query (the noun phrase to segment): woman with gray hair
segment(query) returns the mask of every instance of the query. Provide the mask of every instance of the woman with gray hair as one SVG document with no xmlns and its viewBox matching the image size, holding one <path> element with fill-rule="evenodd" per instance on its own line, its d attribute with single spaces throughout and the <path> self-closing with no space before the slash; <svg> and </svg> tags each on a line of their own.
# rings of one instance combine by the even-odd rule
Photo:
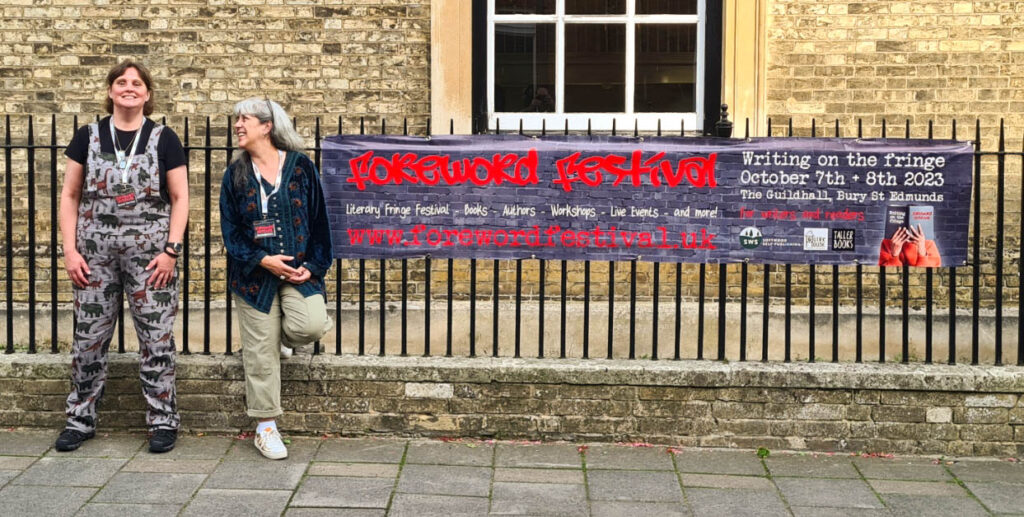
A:
<svg viewBox="0 0 1024 517">
<path fill-rule="evenodd" d="M 295 131 L 286 112 L 276 103 L 268 99 L 250 98 L 237 103 L 233 112 L 237 118 L 234 126 L 239 148 L 224 175 L 220 194 L 221 225 L 229 263 L 228 287 L 237 295 L 246 385 L 247 414 L 258 420 L 255 437 L 255 446 L 267 459 L 287 458 L 287 451 L 276 425 L 276 418 L 282 414 L 280 399 L 280 358 L 290 354 L 283 345 L 303 345 L 320 339 L 330 328 L 332 322 L 326 313 L 324 276 L 331 264 L 331 240 L 323 193 L 315 164 L 302 152 L 302 139 Z"/>
</svg>

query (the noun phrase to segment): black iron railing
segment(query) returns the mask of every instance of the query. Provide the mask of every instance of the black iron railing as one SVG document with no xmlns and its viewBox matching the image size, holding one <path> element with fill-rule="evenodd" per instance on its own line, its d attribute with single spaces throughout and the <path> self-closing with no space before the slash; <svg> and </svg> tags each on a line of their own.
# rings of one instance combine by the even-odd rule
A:
<svg viewBox="0 0 1024 517">
<path fill-rule="evenodd" d="M 972 261 L 964 266 L 911 271 L 906 265 L 898 271 L 899 304 L 890 303 L 890 270 L 868 266 L 797 266 L 799 276 L 806 267 L 806 283 L 794 284 L 794 265 L 717 264 L 717 293 L 708 298 L 708 268 L 714 274 L 716 264 L 698 264 L 696 286 L 683 284 L 683 264 L 654 264 L 649 298 L 652 309 L 649 347 L 638 341 L 638 261 L 629 261 L 628 297 L 624 296 L 616 270 L 626 264 L 607 263 L 607 294 L 596 299 L 591 288 L 603 279 L 593 277 L 591 261 L 583 262 L 583 294 L 571 298 L 582 306 L 582 318 L 568 319 L 567 274 L 573 264 L 559 260 L 559 357 L 570 356 L 566 328 L 582 323 L 580 358 L 615 357 L 616 328 L 622 326 L 615 304 L 628 302 L 628 348 L 619 353 L 631 359 L 659 360 L 661 303 L 673 303 L 672 359 L 705 359 L 707 347 L 714 346 L 714 359 L 768 360 L 772 343 L 772 304 L 783 304 L 782 361 L 793 361 L 793 306 L 808 307 L 807 361 L 819 359 L 816 323 L 821 297 L 830 297 L 831 339 L 825 359 L 839 362 L 841 344 L 853 343 L 855 362 L 866 361 L 865 318 L 874 318 L 878 327 L 877 361 L 884 362 L 892 355 L 886 332 L 887 310 L 898 308 L 902 327 L 899 361 L 911 362 L 911 286 L 924 284 L 924 364 L 936 361 L 957 362 L 957 320 L 970 319 L 971 364 L 980 364 L 982 334 L 994 336 L 991 355 L 996 366 L 1004 363 L 1003 332 L 1007 301 L 1017 325 L 1015 363 L 1024 365 L 1024 321 L 1017 317 L 1024 272 L 1019 255 L 1024 229 L 1018 216 L 1012 228 L 1006 222 L 1007 160 L 1021 161 L 1020 182 L 1024 175 L 1024 152 L 1007 151 L 1004 124 L 1000 121 L 997 150 L 983 152 L 980 120 L 974 126 L 974 170 Z M 28 330 L 24 350 L 37 354 L 36 324 L 40 306 L 50 310 L 50 353 L 59 352 L 59 315 L 72 309 L 58 300 L 69 293 L 69 284 L 61 291 L 59 280 L 67 281 L 62 267 L 58 268 L 57 204 L 59 195 L 58 134 L 79 127 L 76 116 L 71 127 L 59 132 L 56 116 L 50 117 L 49 143 L 37 143 L 35 117 L 29 117 L 19 128 L 19 143 L 12 136 L 12 117 L 6 116 L 3 146 L 4 166 L 4 234 L 6 326 L 5 353 L 15 353 L 15 300 L 26 303 Z M 400 355 L 409 354 L 408 344 L 421 340 L 423 355 L 433 356 L 431 330 L 436 295 L 432 276 L 438 265 L 429 256 L 422 259 L 381 260 L 368 271 L 367 259 L 339 260 L 328 274 L 328 294 L 334 305 L 334 354 L 342 354 L 342 332 L 356 331 L 354 353 L 368 354 L 367 321 L 374 311 L 378 320 L 378 355 L 386 355 L 389 297 L 399 300 Z M 219 236 L 211 233 L 215 184 L 234 151 L 230 119 L 223 128 L 225 144 L 215 146 L 209 117 L 200 133 L 185 119 L 182 133 L 193 187 L 202 185 L 202 243 L 193 243 L 187 231 L 181 263 L 181 301 L 182 334 L 178 340 L 182 353 L 191 354 L 189 315 L 202 310 L 202 353 L 211 354 L 211 301 L 225 299 L 225 354 L 232 355 L 231 294 L 212 286 L 225 278 L 215 278 L 213 263 Z M 441 263 L 445 276 L 445 356 L 454 355 L 455 298 L 468 298 L 468 322 L 468 357 L 487 349 L 478 336 L 478 301 L 490 301 L 491 322 L 489 355 L 522 357 L 522 343 L 530 341 L 523 327 L 524 303 L 536 302 L 537 357 L 545 357 L 545 311 L 549 310 L 548 274 L 553 265 L 538 259 L 539 275 L 535 295 L 524 294 L 523 259 L 491 261 L 492 290 L 483 296 L 478 293 L 479 259 L 468 260 L 469 286 L 457 293 L 454 287 L 455 260 L 447 259 Z M 37 225 L 47 217 L 51 220 L 44 253 L 48 269 L 49 299 L 39 301 Z M 591 341 L 592 307 L 602 299 L 607 305 L 607 351 L 595 355 Z M 747 312 L 759 302 L 748 293 L 761 279 L 761 348 L 757 357 L 748 353 L 748 331 L 758 324 Z M 995 212 L 982 212 L 983 191 L 991 188 L 981 170 L 994 161 Z M 948 334 L 945 358 L 936 357 L 934 342 L 937 317 L 945 317 Z M 813 122 L 809 136 L 864 137 L 863 124 L 858 122 L 855 133 L 844 135 L 837 120 L 827 136 Z M 36 211 L 37 181 L 49 174 L 48 212 Z M 696 298 L 697 329 L 683 327 L 684 298 Z M 853 336 L 841 331 L 841 311 L 852 304 L 856 315 Z M 319 166 L 321 157 L 321 120 L 317 118 L 312 128 L 314 147 L 308 149 Z M 704 319 L 709 305 L 717 315 L 717 335 L 707 344 Z M 422 302 L 422 328 L 409 328 L 409 301 Z M 514 311 L 513 329 L 504 328 L 499 321 L 503 297 Z M 370 272 L 378 275 L 376 312 L 367 293 Z M 728 327 L 734 327 L 739 350 L 735 357 L 727 357 Z M 662 269 L 674 274 L 674 292 L 666 293 L 661 284 Z M 792 121 L 780 132 L 768 121 L 768 136 L 794 136 Z M 397 294 L 386 279 L 398 262 L 401 273 Z M 15 207 L 13 191 L 25 184 L 26 207 Z M 202 263 L 202 287 L 191 286 L 195 260 Z M 983 246 L 983 221 L 986 229 L 995 228 L 991 252 Z M 125 351 L 123 312 L 118 321 L 118 351 Z M 25 261 L 26 280 L 15 279 L 15 259 Z M 512 330 L 512 350 L 499 348 L 499 337 Z M 355 288 L 343 289 L 345 272 L 357 273 Z M 410 265 L 422 264 L 422 279 L 410 281 Z M 969 311 L 956 291 L 970 284 Z M 875 281 L 879 300 L 867 300 L 864 292 Z M 935 297 L 936 280 L 947 289 L 947 301 Z M 1007 249 L 1007 232 L 1016 230 L 1016 247 Z M 1006 258 L 1016 261 L 1016 275 L 1006 274 Z M 852 294 L 841 294 L 850 284 L 840 282 L 843 277 L 855 279 Z M 955 119 L 945 136 L 960 138 Z M 882 122 L 880 137 L 897 136 Z M 794 285 L 807 288 L 806 296 L 794 297 Z M 913 137 L 909 119 L 900 137 Z M 877 314 L 865 315 L 864 306 L 877 306 Z M 26 181 L 14 184 L 16 166 Z M 513 275 L 514 282 L 500 282 L 501 273 Z M 825 274 L 831 281 L 822 288 L 817 280 Z M 358 133 L 367 134 L 367 124 L 360 119 Z M 926 138 L 934 137 L 933 123 L 928 122 Z M 380 133 L 389 133 L 387 122 L 380 120 Z M 420 293 L 408 293 L 412 284 L 422 285 Z M 1024 205 L 1024 185 L 1015 213 Z M 409 134 L 409 122 L 403 119 L 402 134 Z M 47 163 L 47 172 L 41 173 L 36 161 Z M 317 342 L 313 354 L 328 352 Z M 989 292 L 994 296 L 992 303 L 981 303 Z M 194 143 L 194 132 L 202 135 L 202 143 Z M 345 130 L 339 116 L 337 134 Z M 14 213 L 24 214 L 16 226 Z M 743 136 L 750 136 L 748 120 Z M 697 296 L 685 295 L 696 287 Z"/>
</svg>

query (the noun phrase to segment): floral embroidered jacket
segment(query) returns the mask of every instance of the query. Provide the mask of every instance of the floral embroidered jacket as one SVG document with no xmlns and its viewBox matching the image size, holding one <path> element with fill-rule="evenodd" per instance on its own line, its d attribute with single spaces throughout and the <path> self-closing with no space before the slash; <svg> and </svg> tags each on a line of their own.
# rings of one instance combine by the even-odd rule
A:
<svg viewBox="0 0 1024 517">
<path fill-rule="evenodd" d="M 331 238 L 323 193 L 318 172 L 312 161 L 303 153 L 287 152 L 282 170 L 281 185 L 277 193 L 270 197 L 267 214 L 261 214 L 259 189 L 265 186 L 265 180 L 257 181 L 255 175 L 249 174 L 243 191 L 238 191 L 232 178 L 238 162 L 232 163 L 225 172 L 220 193 L 221 224 L 229 265 L 228 282 L 231 290 L 259 311 L 268 313 L 282 281 L 259 265 L 264 256 L 280 254 L 295 257 L 288 264 L 293 267 L 305 266 L 311 273 L 311 279 L 295 287 L 306 297 L 321 293 L 326 298 L 324 276 L 331 264 Z M 277 236 L 256 240 L 253 223 L 264 218 L 274 218 Z"/>
</svg>

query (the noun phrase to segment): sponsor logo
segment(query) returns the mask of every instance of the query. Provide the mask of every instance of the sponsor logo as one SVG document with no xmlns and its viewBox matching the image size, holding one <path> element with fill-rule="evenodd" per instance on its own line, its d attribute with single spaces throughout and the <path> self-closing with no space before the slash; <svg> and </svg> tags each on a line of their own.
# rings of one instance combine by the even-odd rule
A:
<svg viewBox="0 0 1024 517">
<path fill-rule="evenodd" d="M 831 249 L 834 251 L 855 251 L 855 229 L 832 229 L 832 236 Z"/>
<path fill-rule="evenodd" d="M 804 236 L 803 249 L 809 251 L 823 251 L 828 250 L 828 228 L 804 228 Z"/>
<path fill-rule="evenodd" d="M 739 239 L 741 246 L 746 249 L 753 249 L 757 248 L 762 244 L 763 236 L 760 230 L 755 227 L 746 227 L 740 232 Z"/>
</svg>

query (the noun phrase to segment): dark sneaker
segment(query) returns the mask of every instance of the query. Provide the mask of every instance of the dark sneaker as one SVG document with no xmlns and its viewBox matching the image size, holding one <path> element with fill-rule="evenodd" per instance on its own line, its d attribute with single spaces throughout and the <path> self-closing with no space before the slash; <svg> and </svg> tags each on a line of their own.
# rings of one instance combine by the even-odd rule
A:
<svg viewBox="0 0 1024 517">
<path fill-rule="evenodd" d="M 149 451 L 155 453 L 160 453 L 167 452 L 173 449 L 174 447 L 177 435 L 177 430 L 167 429 L 156 429 L 149 438 Z"/>
<path fill-rule="evenodd" d="M 66 452 L 75 450 L 79 448 L 83 442 L 94 437 L 96 433 L 93 431 L 86 433 L 77 430 L 69 429 L 64 429 L 54 444 L 57 451 Z"/>
</svg>

